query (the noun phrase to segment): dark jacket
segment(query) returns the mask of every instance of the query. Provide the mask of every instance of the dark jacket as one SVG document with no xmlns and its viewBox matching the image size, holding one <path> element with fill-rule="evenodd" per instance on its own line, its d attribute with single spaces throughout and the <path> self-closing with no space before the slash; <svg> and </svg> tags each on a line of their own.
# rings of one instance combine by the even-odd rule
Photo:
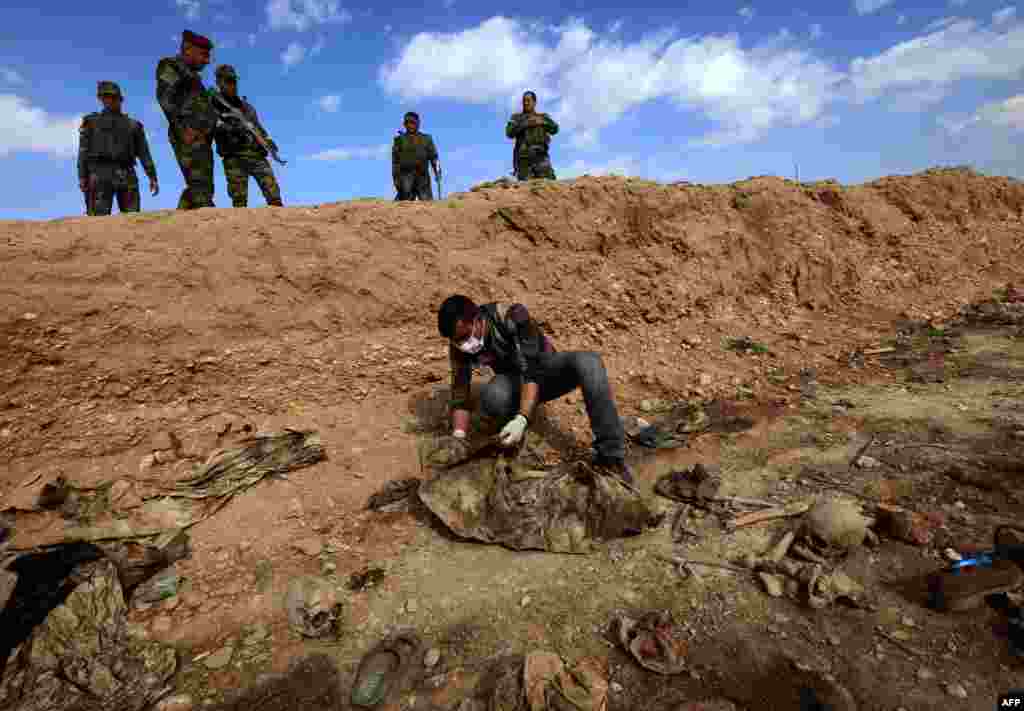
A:
<svg viewBox="0 0 1024 711">
<path fill-rule="evenodd" d="M 246 129 L 236 122 L 229 119 L 220 123 L 214 134 L 217 145 L 217 151 L 220 156 L 227 157 L 247 153 L 263 157 L 267 156 L 267 152 Z M 249 103 L 245 97 L 232 97 L 223 96 L 224 100 L 242 113 L 245 117 L 262 135 L 265 140 L 270 140 L 268 133 L 260 122 L 255 108 Z"/>
<path fill-rule="evenodd" d="M 468 409 L 472 371 L 486 365 L 499 374 L 520 376 L 524 383 L 538 383 L 542 373 L 541 353 L 555 353 L 553 345 L 543 334 L 541 328 L 530 316 L 526 307 L 521 304 L 508 305 L 497 303 L 491 303 L 480 306 L 481 315 L 485 322 L 484 348 L 480 353 L 473 355 L 466 354 L 459 350 L 454 342 L 450 342 L 449 351 L 451 370 L 451 409 Z"/>
<path fill-rule="evenodd" d="M 205 141 L 212 140 L 212 133 L 218 117 L 199 73 L 188 66 L 180 56 L 161 59 L 157 66 L 156 75 L 157 83 L 156 98 L 167 119 L 171 137 L 178 136 L 182 128 L 190 128 L 202 134 Z"/>
<path fill-rule="evenodd" d="M 98 169 L 104 166 L 113 166 L 133 170 L 136 160 L 142 163 L 144 169 L 150 180 L 156 180 L 156 171 L 142 123 L 120 112 L 105 109 L 101 112 L 92 113 L 83 117 L 81 126 L 77 166 L 79 179 L 86 179 Z"/>
</svg>

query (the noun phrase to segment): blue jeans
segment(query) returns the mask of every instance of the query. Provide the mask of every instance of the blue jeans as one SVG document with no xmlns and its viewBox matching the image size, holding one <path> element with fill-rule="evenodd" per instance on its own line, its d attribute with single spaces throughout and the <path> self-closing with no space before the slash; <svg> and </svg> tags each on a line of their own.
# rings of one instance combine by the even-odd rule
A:
<svg viewBox="0 0 1024 711">
<path fill-rule="evenodd" d="M 546 402 L 562 397 L 578 388 L 582 390 L 594 440 L 593 445 L 599 456 L 606 459 L 623 459 L 625 454 L 624 428 L 612 396 L 610 384 L 602 358 L 598 353 L 587 351 L 545 353 L 540 355 L 541 374 L 539 385 L 539 402 Z M 484 414 L 502 420 L 510 419 L 519 411 L 522 383 L 521 375 L 499 374 L 480 389 L 480 403 Z"/>
</svg>

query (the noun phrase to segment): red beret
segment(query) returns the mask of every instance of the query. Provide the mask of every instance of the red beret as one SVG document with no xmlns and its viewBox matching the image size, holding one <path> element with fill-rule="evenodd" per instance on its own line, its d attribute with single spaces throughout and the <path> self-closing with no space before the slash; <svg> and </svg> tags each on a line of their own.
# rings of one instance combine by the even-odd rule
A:
<svg viewBox="0 0 1024 711">
<path fill-rule="evenodd" d="M 182 36 L 182 41 L 208 50 L 213 49 L 213 43 L 207 38 L 185 29 Z"/>
</svg>

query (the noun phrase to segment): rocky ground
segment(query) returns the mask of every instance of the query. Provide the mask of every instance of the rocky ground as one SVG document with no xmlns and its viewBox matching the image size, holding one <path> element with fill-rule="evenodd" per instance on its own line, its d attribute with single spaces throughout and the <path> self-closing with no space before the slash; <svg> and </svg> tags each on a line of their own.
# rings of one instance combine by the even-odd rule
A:
<svg viewBox="0 0 1024 711">
<path fill-rule="evenodd" d="M 366 648 L 393 625 L 414 626 L 440 653 L 435 675 L 507 650 L 549 649 L 572 661 L 591 656 L 607 666 L 610 709 L 674 709 L 686 701 L 725 696 L 750 709 L 775 692 L 786 709 L 779 664 L 826 670 L 867 709 L 986 709 L 1001 689 L 1024 686 L 1024 670 L 1009 657 L 997 614 L 984 609 L 955 615 L 927 610 L 912 583 L 942 565 L 942 550 L 966 542 L 989 543 L 996 523 L 1022 519 L 1018 466 L 1024 423 L 1019 408 L 1024 357 L 1014 296 L 1005 286 L 1021 278 L 1024 186 L 957 170 L 931 172 L 850 187 L 759 178 L 728 186 L 664 185 L 610 177 L 488 188 L 429 205 L 364 202 L 295 208 L 0 223 L 0 260 L 6 267 L 0 313 L 0 497 L 14 497 L 26 481 L 59 474 L 84 486 L 120 478 L 171 482 L 239 435 L 288 427 L 319 430 L 329 460 L 251 489 L 191 531 L 193 555 L 175 565 L 183 580 L 175 596 L 152 605 L 135 603 L 128 616 L 131 634 L 172 643 L 181 654 L 176 689 L 199 707 L 315 651 L 336 660 L 345 685 Z M 641 488 L 649 493 L 660 474 L 697 462 L 722 466 L 722 494 L 784 502 L 836 494 L 933 513 L 934 539 L 921 547 L 882 537 L 878 547 L 858 547 L 842 565 L 868 589 L 871 606 L 813 609 L 785 597 L 771 598 L 753 573 L 695 566 L 685 579 L 661 554 L 725 563 L 765 549 L 794 519 L 729 531 L 718 515 L 687 507 L 685 527 L 698 534 L 677 547 L 669 536 L 677 505 L 665 499 L 666 525 L 583 556 L 515 552 L 456 540 L 421 510 L 387 513 L 365 511 L 366 499 L 390 480 L 420 476 L 413 429 L 432 417 L 448 378 L 445 345 L 435 336 L 433 308 L 450 292 L 529 304 L 561 349 L 596 349 L 605 354 L 622 414 L 653 417 L 664 402 L 720 400 L 755 423 L 746 432 L 694 436 L 685 448 L 637 458 Z M 615 612 L 667 608 L 689 628 L 688 672 L 665 678 L 643 670 L 606 637 Z M 337 640 L 308 642 L 289 632 L 281 604 L 290 580 L 301 574 L 323 575 L 346 591 L 345 622 Z M 572 397 L 547 407 L 541 435 L 564 458 L 590 442 L 581 401 Z M 457 707 L 451 678 L 431 698 L 420 692 L 413 707 Z M 346 590 L 350 575 L 381 567 L 381 581 L 357 593 Z"/>
</svg>

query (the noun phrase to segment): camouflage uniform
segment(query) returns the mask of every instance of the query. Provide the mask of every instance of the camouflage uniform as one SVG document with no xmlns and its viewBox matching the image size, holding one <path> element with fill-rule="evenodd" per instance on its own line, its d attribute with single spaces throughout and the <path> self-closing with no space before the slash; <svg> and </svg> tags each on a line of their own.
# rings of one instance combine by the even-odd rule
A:
<svg viewBox="0 0 1024 711">
<path fill-rule="evenodd" d="M 393 180 L 398 188 L 398 200 L 433 200 L 432 188 L 428 165 L 439 158 L 432 138 L 428 133 L 406 133 L 396 135 L 393 143 L 392 156 L 392 170 Z"/>
<path fill-rule="evenodd" d="M 545 113 L 516 113 L 510 119 L 506 128 L 506 137 L 515 139 L 513 159 L 517 178 L 522 181 L 537 178 L 556 179 L 549 157 L 550 136 L 556 134 L 559 128 L 556 122 Z M 543 124 L 532 126 L 527 125 L 527 120 L 532 117 L 541 117 Z"/>
<path fill-rule="evenodd" d="M 157 87 L 156 97 L 168 121 L 168 137 L 186 184 L 178 203 L 178 209 L 191 209 L 214 206 L 214 162 L 212 144 L 213 134 L 217 121 L 217 114 L 207 94 L 199 72 L 189 67 L 180 55 L 161 59 L 156 70 Z M 198 134 L 191 144 L 184 141 L 184 128 L 190 128 Z"/>
<path fill-rule="evenodd" d="M 228 189 L 234 207 L 247 207 L 248 183 L 250 175 L 256 180 L 268 205 L 283 206 L 280 188 L 267 157 L 268 153 L 243 127 L 221 122 L 215 133 L 218 154 L 222 157 Z M 254 108 L 245 97 L 230 97 L 221 92 L 225 101 L 239 110 L 261 133 L 266 140 L 273 145 L 267 132 L 261 124 Z M 218 81 L 223 77 L 237 80 L 237 72 L 228 65 L 221 65 L 216 74 Z"/>
<path fill-rule="evenodd" d="M 157 176 L 142 123 L 119 111 L 104 108 L 101 112 L 91 113 L 83 117 L 81 126 L 77 166 L 79 181 L 88 181 L 90 215 L 111 215 L 115 195 L 121 212 L 138 212 L 140 208 L 139 182 L 135 170 L 135 160 L 140 161 L 151 183 L 157 182 Z M 98 95 L 122 96 L 116 83 L 103 81 L 98 83 Z"/>
</svg>

